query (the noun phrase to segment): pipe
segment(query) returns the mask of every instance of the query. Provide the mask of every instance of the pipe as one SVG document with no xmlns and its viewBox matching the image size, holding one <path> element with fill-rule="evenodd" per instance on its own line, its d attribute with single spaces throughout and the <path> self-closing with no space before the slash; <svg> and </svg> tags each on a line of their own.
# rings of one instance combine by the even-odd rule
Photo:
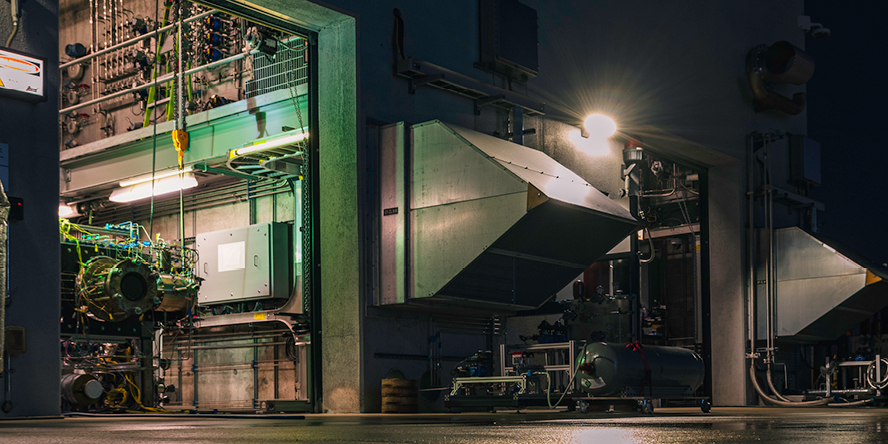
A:
<svg viewBox="0 0 888 444">
<path fill-rule="evenodd" d="M 174 23 L 157 29 L 135 38 L 128 40 L 93 53 L 69 62 L 59 65 L 60 70 L 76 64 L 85 62 L 94 58 L 131 45 L 145 39 L 153 37 L 159 33 L 164 32 L 178 26 L 178 23 Z M 198 20 L 209 15 L 216 13 L 217 11 L 213 10 L 196 15 L 183 20 L 183 24 Z"/>
<path fill-rule="evenodd" d="M 753 171 L 754 153 L 754 142 L 753 135 L 750 135 L 748 140 L 747 167 L 748 227 L 747 257 L 749 278 L 748 287 L 748 326 L 750 354 L 755 354 L 757 327 L 756 323 L 755 302 L 755 252 L 754 190 L 754 175 Z"/>
<path fill-rule="evenodd" d="M 772 378 L 771 368 L 772 364 L 769 362 L 767 366 L 766 380 L 771 391 L 779 400 L 786 402 L 794 402 L 784 397 L 783 397 L 775 387 L 773 383 Z"/>
<path fill-rule="evenodd" d="M 751 89 L 755 98 L 754 103 L 756 112 L 774 109 L 778 110 L 790 115 L 798 115 L 806 107 L 806 93 L 802 92 L 796 93 L 790 99 L 771 90 L 765 85 L 764 74 L 760 69 L 753 69 L 747 72 L 747 79 Z"/>
<path fill-rule="evenodd" d="M 773 236 L 773 196 L 771 188 L 770 148 L 768 144 L 770 135 L 766 134 L 764 139 L 765 159 L 765 168 L 764 179 L 766 186 L 766 206 L 768 218 L 766 222 L 768 235 L 768 253 L 766 275 L 767 284 L 766 289 L 767 316 L 766 320 L 767 326 L 767 355 L 769 364 L 773 355 L 773 344 L 775 331 L 773 315 L 774 302 L 775 296 L 773 292 L 773 284 L 774 274 L 773 261 L 774 257 Z"/>
<path fill-rule="evenodd" d="M 831 407 L 856 407 L 865 405 L 874 401 L 873 397 L 868 399 L 861 400 L 845 403 L 834 403 L 828 405 Z"/>
<path fill-rule="evenodd" d="M 782 401 L 771 398 L 765 394 L 759 384 L 755 374 L 755 366 L 753 361 L 750 362 L 749 375 L 755 390 L 759 397 L 765 402 L 774 405 L 788 407 L 794 406 L 803 407 L 823 406 L 831 402 L 832 398 L 825 398 L 813 401 L 789 402 Z"/>
<path fill-rule="evenodd" d="M 59 115 L 78 109 L 124 95 L 146 88 L 155 83 L 165 82 L 174 78 L 175 74 L 168 74 L 151 82 L 135 86 L 131 88 L 115 92 L 96 99 L 85 102 L 63 109 L 59 111 Z M 258 50 L 253 50 L 248 52 L 244 52 L 227 58 L 185 71 L 182 75 L 188 75 L 207 70 L 212 68 L 239 60 L 259 52 Z"/>
<path fill-rule="evenodd" d="M 0 182 L 0 374 L 2 374 L 5 368 L 5 315 L 7 279 L 7 248 L 6 250 L 7 242 L 8 217 L 10 208 L 10 204 L 2 184 Z M 9 379 L 7 374 L 7 380 Z"/>
<path fill-rule="evenodd" d="M 17 32 L 19 25 L 19 18 L 21 15 L 21 11 L 19 8 L 19 0 L 11 0 L 10 4 L 11 10 L 12 30 L 6 42 L 6 47 L 11 47 L 11 44 Z"/>
</svg>

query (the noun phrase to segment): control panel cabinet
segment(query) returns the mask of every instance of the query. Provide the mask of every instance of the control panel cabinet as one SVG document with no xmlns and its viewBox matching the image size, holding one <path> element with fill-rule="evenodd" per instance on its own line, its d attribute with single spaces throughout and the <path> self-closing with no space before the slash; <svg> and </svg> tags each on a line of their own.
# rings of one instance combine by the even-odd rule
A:
<svg viewBox="0 0 888 444">
<path fill-rule="evenodd" d="M 259 299 L 278 298 L 285 298 L 289 297 L 292 280 L 292 243 L 291 225 L 286 223 L 266 223 L 244 227 L 198 234 L 196 238 L 197 250 L 199 254 L 199 266 L 198 275 L 203 278 L 199 293 L 199 305 L 210 305 Z"/>
</svg>

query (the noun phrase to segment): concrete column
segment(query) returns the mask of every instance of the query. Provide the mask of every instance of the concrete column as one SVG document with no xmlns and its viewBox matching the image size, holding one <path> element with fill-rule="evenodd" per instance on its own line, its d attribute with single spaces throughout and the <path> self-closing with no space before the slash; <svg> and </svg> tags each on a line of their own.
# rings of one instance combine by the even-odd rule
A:
<svg viewBox="0 0 888 444">
<path fill-rule="evenodd" d="M 715 406 L 745 406 L 747 385 L 745 353 L 745 267 L 744 254 L 745 249 L 743 207 L 745 202 L 742 173 L 744 169 L 741 162 L 732 165 L 710 168 L 709 174 L 710 280 L 713 400 Z"/>
<path fill-rule="evenodd" d="M 361 352 L 361 304 L 359 295 L 360 281 L 358 258 L 359 238 L 358 232 L 357 173 L 357 90 L 356 57 L 356 28 L 354 18 L 348 18 L 324 29 L 319 34 L 318 84 L 319 106 L 320 215 L 322 342 L 323 403 L 326 410 L 339 413 L 360 412 Z"/>
</svg>

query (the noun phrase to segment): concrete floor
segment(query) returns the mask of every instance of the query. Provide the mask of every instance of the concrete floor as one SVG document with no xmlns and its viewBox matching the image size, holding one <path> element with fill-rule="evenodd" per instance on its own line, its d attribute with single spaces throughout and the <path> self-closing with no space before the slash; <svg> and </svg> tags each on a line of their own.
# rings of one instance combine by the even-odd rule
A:
<svg viewBox="0 0 888 444">
<path fill-rule="evenodd" d="M 662 408 L 653 415 L 625 414 L 532 413 L 381 415 L 309 415 L 303 420 L 219 418 L 65 418 L 0 421 L 0 442 L 7 444 L 30 443 L 98 444 L 111 443 L 232 443 L 243 444 L 360 442 L 365 443 L 527 443 L 700 443 L 793 442 L 842 444 L 861 443 L 888 443 L 888 408 L 839 409 L 835 408 L 797 409 L 773 408 L 714 408 L 711 414 L 702 414 L 697 408 Z"/>
</svg>

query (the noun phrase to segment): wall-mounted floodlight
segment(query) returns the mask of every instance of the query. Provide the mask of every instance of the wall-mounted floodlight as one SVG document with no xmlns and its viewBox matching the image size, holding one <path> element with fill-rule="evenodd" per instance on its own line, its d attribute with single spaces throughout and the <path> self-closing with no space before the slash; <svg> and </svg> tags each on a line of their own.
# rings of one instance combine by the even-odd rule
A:
<svg viewBox="0 0 888 444">
<path fill-rule="evenodd" d="M 130 202 L 150 197 L 153 195 L 157 196 L 177 191 L 195 187 L 199 184 L 191 172 L 180 175 L 169 176 L 157 179 L 153 183 L 153 188 L 151 181 L 143 182 L 114 190 L 109 198 L 110 201 L 121 203 Z"/>
<path fill-rule="evenodd" d="M 613 119 L 602 114 L 594 113 L 585 118 L 584 123 L 584 127 L 589 136 L 599 139 L 606 139 L 616 134 L 617 126 Z"/>
</svg>

